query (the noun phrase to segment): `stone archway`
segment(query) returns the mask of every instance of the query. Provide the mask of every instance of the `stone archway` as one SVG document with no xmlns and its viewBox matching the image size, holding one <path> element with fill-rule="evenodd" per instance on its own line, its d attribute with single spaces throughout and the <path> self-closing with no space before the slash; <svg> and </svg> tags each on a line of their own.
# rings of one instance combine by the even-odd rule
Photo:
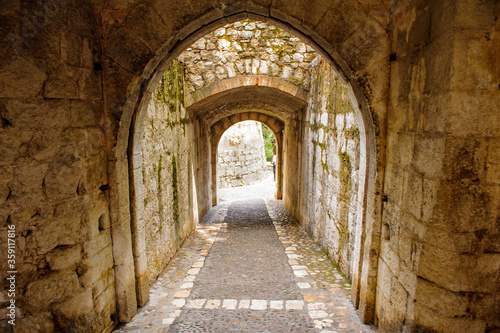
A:
<svg viewBox="0 0 500 333">
<path fill-rule="evenodd" d="M 364 213 L 363 224 L 367 225 L 361 234 L 366 235 L 365 240 L 359 247 L 358 269 L 354 278 L 355 289 L 353 293 L 356 304 L 360 304 L 365 320 L 370 322 L 374 307 L 377 259 L 378 253 L 377 242 L 372 242 L 373 237 L 378 238 L 380 219 L 380 198 L 374 194 L 380 192 L 381 181 L 377 181 L 383 174 L 376 172 L 376 133 L 380 134 L 384 133 L 383 126 L 375 130 L 372 120 L 373 114 L 369 113 L 368 102 L 349 66 L 332 48 L 324 39 L 313 32 L 307 38 L 304 32 L 312 32 L 300 25 L 290 16 L 288 25 L 286 18 L 278 19 L 255 12 L 248 12 L 237 10 L 234 14 L 225 16 L 224 20 L 215 18 L 198 30 L 194 27 L 200 22 L 194 20 L 182 30 L 182 42 L 174 41 L 164 44 L 157 60 L 151 60 L 141 76 L 125 74 L 131 83 L 125 94 L 123 106 L 117 105 L 123 112 L 120 128 L 117 133 L 116 158 L 110 162 L 111 173 L 119 177 L 112 177 L 117 185 L 112 194 L 113 237 L 115 244 L 123 244 L 124 247 L 116 248 L 114 252 L 116 262 L 117 294 L 121 320 L 125 321 L 135 312 L 134 277 L 130 267 L 133 267 L 132 252 L 126 248 L 130 241 L 128 222 L 129 210 L 129 198 L 124 194 L 129 192 L 129 186 L 123 182 L 123 176 L 128 173 L 127 169 L 134 170 L 139 156 L 134 152 L 137 147 L 136 139 L 141 130 L 139 125 L 143 116 L 140 111 L 148 101 L 147 92 L 152 90 L 165 68 L 178 53 L 198 37 L 228 21 L 235 21 L 244 17 L 250 17 L 259 20 L 267 20 L 292 31 L 307 40 L 325 55 L 340 72 L 346 81 L 350 83 L 353 103 L 355 106 L 360 124 L 362 138 L 365 143 L 362 155 L 366 160 L 366 195 L 360 206 Z M 384 113 L 385 107 L 382 103 L 371 109 L 374 111 Z M 384 80 L 383 75 L 375 74 L 371 80 Z M 381 90 L 373 89 L 370 94 L 377 93 L 383 94 Z M 380 44 L 386 46 L 383 33 L 378 36 L 384 41 Z M 367 36 L 360 37 L 359 43 L 366 41 Z M 358 65 L 365 70 L 367 70 L 361 61 Z M 369 81 L 362 81 L 366 88 Z M 127 163 L 127 150 L 130 157 Z M 359 58 L 365 58 L 365 53 Z M 369 27 L 375 28 L 376 24 Z M 117 104 L 122 104 L 120 100 Z"/>
<path fill-rule="evenodd" d="M 217 173 L 218 157 L 217 153 L 220 140 L 223 134 L 232 126 L 240 122 L 251 120 L 256 121 L 265 125 L 272 131 L 275 136 L 277 145 L 277 160 L 276 167 L 277 181 L 275 196 L 277 198 L 281 198 L 283 187 L 283 176 L 282 172 L 283 164 L 283 135 L 284 123 L 280 120 L 274 117 L 258 112 L 245 112 L 229 116 L 218 121 L 212 125 L 210 130 L 211 134 L 211 169 L 213 182 L 212 183 L 212 205 L 218 205 L 217 182 Z"/>
</svg>

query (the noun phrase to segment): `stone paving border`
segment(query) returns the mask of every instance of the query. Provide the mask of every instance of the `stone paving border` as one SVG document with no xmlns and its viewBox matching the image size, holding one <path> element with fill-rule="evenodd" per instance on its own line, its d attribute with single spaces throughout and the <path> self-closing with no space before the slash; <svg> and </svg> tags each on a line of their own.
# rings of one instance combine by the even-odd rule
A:
<svg viewBox="0 0 500 333">
<path fill-rule="evenodd" d="M 181 313 L 196 279 L 196 276 L 203 266 L 205 259 L 212 245 L 216 240 L 220 230 L 228 226 L 223 223 L 229 204 L 225 203 L 216 207 L 207 214 L 197 228 L 189 237 L 155 282 L 150 291 L 150 301 L 143 307 L 139 309 L 137 314 L 132 318 L 131 322 L 117 328 L 114 332 L 121 333 L 129 332 L 140 333 L 166 333 L 169 327 Z"/>
<path fill-rule="evenodd" d="M 327 256 L 313 240 L 300 226 L 286 209 L 281 201 L 273 199 L 265 199 L 269 215 L 273 221 L 276 231 L 289 259 L 289 263 L 294 272 L 297 285 L 303 294 L 309 314 L 316 328 L 322 333 L 355 332 L 374 332 L 372 327 L 361 323 L 355 309 L 350 301 L 350 295 L 351 287 L 349 282 L 331 262 Z M 303 253 L 313 254 L 312 258 L 304 258 Z M 330 275 L 326 280 L 325 275 Z"/>
<path fill-rule="evenodd" d="M 167 312 L 167 317 L 163 319 L 162 324 L 167 326 L 161 332 L 166 332 L 169 327 L 181 313 L 184 308 L 189 308 L 200 309 L 204 307 L 207 301 L 206 299 L 191 299 L 187 300 L 190 294 L 191 289 L 194 285 L 194 283 L 198 274 L 204 266 L 206 256 L 208 256 L 209 251 L 215 241 L 220 240 L 219 237 L 220 232 L 227 228 L 227 223 L 219 223 L 217 224 L 213 224 L 210 229 L 216 234 L 212 237 L 208 236 L 203 239 L 203 246 L 200 248 L 199 253 L 200 257 L 195 261 L 187 271 L 187 275 L 182 279 L 183 283 L 178 291 L 173 294 L 174 299 L 171 301 L 171 305 L 178 309 Z M 227 212 L 228 206 L 226 206 L 218 220 L 223 221 Z M 235 301 L 233 300 L 223 300 L 222 308 L 227 307 L 228 301 Z M 202 223 L 198 228 L 205 226 Z"/>
</svg>

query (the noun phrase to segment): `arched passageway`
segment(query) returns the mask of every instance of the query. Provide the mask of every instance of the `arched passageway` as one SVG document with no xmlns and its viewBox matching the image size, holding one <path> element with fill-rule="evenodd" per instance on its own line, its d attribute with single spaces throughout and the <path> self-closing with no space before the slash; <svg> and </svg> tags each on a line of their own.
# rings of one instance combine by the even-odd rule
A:
<svg viewBox="0 0 500 333">
<path fill-rule="evenodd" d="M 274 192 L 274 197 L 279 198 L 282 196 L 283 180 L 282 171 L 283 165 L 282 161 L 283 149 L 283 134 L 284 124 L 280 120 L 262 113 L 254 112 L 245 112 L 222 119 L 212 125 L 211 130 L 212 134 L 212 178 L 217 180 L 219 178 L 217 169 L 220 163 L 219 159 L 220 153 L 220 143 L 223 136 L 232 126 L 242 122 L 254 121 L 259 124 L 263 124 L 270 128 L 276 140 L 275 153 L 277 159 L 275 162 L 276 189 Z M 219 196 L 218 195 L 218 182 L 214 181 L 212 188 L 212 199 L 213 205 L 217 205 Z M 261 166 L 260 168 L 265 170 L 265 166 Z M 264 170 L 264 175 L 267 173 Z"/>
<path fill-rule="evenodd" d="M 293 33 L 314 49 L 335 68 L 349 89 L 359 128 L 360 154 L 359 172 L 365 174 L 358 186 L 365 194 L 358 201 L 358 247 L 354 246 L 352 261 L 353 299 L 364 322 L 374 322 L 383 331 L 489 332 L 498 329 L 499 197 L 498 48 L 498 1 L 341 2 L 333 1 L 286 2 L 261 0 L 207 1 L 144 0 L 96 2 L 55 0 L 28 6 L 16 1 L 0 7 L 0 15 L 6 24 L 1 34 L 0 88 L 1 151 L 0 214 L 3 230 L 13 229 L 16 243 L 16 297 L 16 327 L 1 319 L 2 329 L 27 332 L 75 327 L 90 331 L 109 331 L 118 321 L 128 321 L 147 298 L 149 279 L 144 261 L 138 260 L 147 253 L 141 213 L 153 212 L 162 200 L 143 201 L 153 191 L 141 193 L 141 167 L 147 175 L 184 177 L 197 191 L 177 191 L 163 183 L 156 185 L 194 208 L 186 218 L 191 227 L 211 207 L 210 174 L 200 171 L 210 156 L 209 129 L 198 119 L 190 119 L 190 131 L 182 132 L 184 117 L 164 119 L 175 123 L 176 130 L 202 145 L 174 147 L 181 155 L 167 155 L 143 168 L 142 137 L 152 132 L 143 126 L 154 91 L 175 59 L 198 39 L 228 23 L 251 19 L 271 24 Z M 316 156 L 315 165 L 303 164 L 299 168 L 317 171 L 335 159 L 322 161 L 322 142 L 316 140 L 316 148 L 299 150 L 309 156 Z M 295 216 L 304 222 L 309 215 L 299 212 L 308 204 L 289 201 Z M 347 170 L 350 160 L 338 150 L 339 166 Z M 176 228 L 174 222 L 170 235 L 185 235 L 189 229 Z M 231 75 L 227 68 L 215 73 L 212 77 Z M 187 106 L 175 105 L 177 117 Z M 313 128 L 320 135 L 321 116 Z M 322 204 L 315 208 L 330 219 Z M 349 117 L 345 116 L 343 128 L 347 129 Z M 300 134 L 304 127 L 290 128 Z M 328 198 L 328 192 L 316 191 Z"/>
<path fill-rule="evenodd" d="M 178 78 L 177 62 L 170 66 L 152 96 L 146 110 L 164 108 L 167 115 L 180 111 L 177 121 L 156 119 L 150 115 L 145 118 L 136 117 L 134 144 L 128 152 L 137 158 L 130 159 L 133 172 L 132 196 L 135 203 L 132 212 L 135 223 L 132 229 L 135 255 L 136 289 L 140 305 L 147 303 L 148 287 L 163 265 L 151 266 L 150 262 L 157 262 L 157 254 L 147 257 L 143 248 L 149 249 L 156 241 L 144 236 L 144 224 L 155 217 L 144 214 L 143 202 L 149 199 L 140 196 L 142 191 L 149 191 L 143 185 L 145 160 L 149 160 L 143 145 L 155 147 L 159 144 L 154 141 L 140 142 L 151 136 L 141 128 L 154 128 L 156 123 L 167 122 L 169 127 L 181 126 L 191 154 L 187 163 L 191 186 L 186 188 L 189 199 L 187 207 L 195 223 L 207 212 L 209 207 L 217 204 L 217 146 L 224 131 L 234 124 L 248 120 L 258 121 L 268 126 L 275 134 L 277 141 L 277 182 L 276 197 L 281 198 L 294 215 L 303 220 L 305 227 L 341 265 L 343 273 L 354 279 L 360 279 L 362 266 L 365 205 L 366 166 L 368 155 L 359 152 L 366 148 L 365 126 L 357 126 L 356 111 L 350 102 L 349 89 L 335 72 L 314 50 L 294 37 L 284 37 L 280 29 L 273 27 L 275 39 L 289 38 L 287 48 L 275 50 L 271 47 L 258 53 L 263 59 L 241 62 L 240 75 L 231 75 L 229 66 L 227 76 L 209 83 L 212 68 L 223 74 L 224 58 L 230 58 L 231 48 L 216 49 L 207 52 L 209 42 L 224 47 L 225 33 L 230 33 L 233 26 L 229 25 L 215 31 L 219 38 L 202 38 L 194 44 L 198 48 L 206 48 L 193 53 L 194 46 L 190 47 L 178 59 L 198 59 L 196 71 L 189 69 L 190 62 L 185 65 L 185 79 Z M 171 172 L 181 168 L 177 164 L 179 151 L 170 149 L 162 162 L 161 156 L 154 177 L 159 176 L 160 164 L 174 156 Z M 175 251 L 185 238 L 176 224 L 171 248 Z M 264 74 L 275 62 L 264 60 L 274 56 L 283 69 L 276 67 L 273 73 Z M 178 188 L 178 176 L 162 181 Z M 251 28 L 265 29 L 266 24 L 250 21 Z M 238 67 L 239 56 L 249 57 L 249 50 L 232 60 Z M 327 212 L 321 216 L 309 217 L 315 211 Z M 179 199 L 174 193 L 172 199 L 175 204 Z M 162 134 L 158 138 L 168 137 L 173 134 Z M 358 289 L 354 294 L 355 302 L 359 294 Z M 184 230 L 191 230 L 188 222 Z M 135 151 L 141 146 L 141 155 Z M 251 34 L 264 34 L 263 30 Z M 341 231 L 332 234 L 335 228 Z M 166 257 L 171 259 L 171 250 Z M 275 40 L 268 43 L 274 46 Z"/>
</svg>

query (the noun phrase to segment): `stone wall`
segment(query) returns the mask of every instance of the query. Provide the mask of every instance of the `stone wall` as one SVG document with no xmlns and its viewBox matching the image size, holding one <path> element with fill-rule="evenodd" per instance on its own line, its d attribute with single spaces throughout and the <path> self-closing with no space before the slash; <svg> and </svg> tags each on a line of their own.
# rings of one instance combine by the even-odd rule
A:
<svg viewBox="0 0 500 333">
<path fill-rule="evenodd" d="M 230 78 L 241 75 L 264 75 L 282 78 L 307 90 L 310 88 L 311 79 L 309 71 L 309 64 L 318 54 L 309 46 L 287 32 L 274 26 L 261 22 L 257 22 L 250 20 L 244 20 L 226 25 L 210 33 L 196 41 L 193 45 L 180 55 L 178 59 L 186 64 L 186 78 L 187 92 L 189 93 L 223 79 Z"/>
<path fill-rule="evenodd" d="M 50 15 L 45 13 L 41 2 L 27 6 L 13 2 L 2 4 L 0 8 L 2 27 L 0 34 L 0 47 L 3 60 L 0 66 L 0 222 L 0 254 L 3 259 L 0 263 L 0 331 L 35 332 L 64 331 L 65 327 L 74 327 L 82 331 L 94 332 L 109 331 L 116 323 L 115 277 L 110 222 L 110 179 L 108 175 L 104 127 L 101 71 L 95 69 L 100 42 L 95 38 L 96 16 L 90 3 L 67 1 L 58 1 L 59 5 L 50 5 Z M 7 256 L 7 229 L 15 226 L 16 274 L 16 326 L 7 324 L 7 306 L 10 299 L 7 295 Z"/>
<path fill-rule="evenodd" d="M 153 95 L 148 107 L 144 122 L 142 146 L 143 160 L 144 225 L 147 263 L 147 281 L 152 283 L 170 260 L 185 239 L 194 228 L 197 221 L 196 205 L 193 196 L 193 191 L 195 184 L 193 177 L 190 135 L 190 121 L 187 116 L 183 103 L 184 97 L 184 67 L 175 60 L 165 73 Z"/>
<path fill-rule="evenodd" d="M 262 180 L 267 176 L 262 127 L 261 123 L 252 121 L 245 121 L 234 125 L 227 130 L 220 139 L 218 147 L 218 163 L 217 167 L 218 183 L 220 188 L 234 187 L 253 184 Z"/>
<path fill-rule="evenodd" d="M 383 221 L 377 285 L 377 321 L 382 331 L 481 332 L 499 331 L 500 323 L 500 283 L 499 278 L 500 256 L 500 167 L 500 119 L 498 115 L 500 74 L 498 57 L 500 38 L 498 22 L 499 3 L 495 1 L 440 1 L 419 2 L 402 6 L 394 16 L 396 27 L 393 33 L 393 55 L 388 123 L 387 156 L 384 191 L 389 201 L 383 205 Z"/>
<path fill-rule="evenodd" d="M 357 220 L 358 186 L 358 178 L 360 151 L 359 131 L 354 112 L 348 93 L 347 86 L 343 84 L 331 66 L 321 59 L 312 70 L 312 84 L 309 103 L 304 119 L 303 130 L 302 172 L 303 178 L 302 182 L 301 209 L 300 220 L 303 225 L 328 254 L 346 276 L 351 277 L 352 271 L 352 255 L 354 247 L 355 225 Z"/>
</svg>

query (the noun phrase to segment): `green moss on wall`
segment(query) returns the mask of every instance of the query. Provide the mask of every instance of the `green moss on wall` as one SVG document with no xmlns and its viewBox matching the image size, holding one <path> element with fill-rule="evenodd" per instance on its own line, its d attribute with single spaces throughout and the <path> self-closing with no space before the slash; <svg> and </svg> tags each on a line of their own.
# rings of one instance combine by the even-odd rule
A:
<svg viewBox="0 0 500 333">
<path fill-rule="evenodd" d="M 157 174 L 157 194 L 158 206 L 159 224 L 159 228 L 158 232 L 161 232 L 164 221 L 164 209 L 162 197 L 163 197 L 162 178 L 162 156 L 160 156 L 156 170 Z"/>
<path fill-rule="evenodd" d="M 169 67 L 160 80 L 154 94 L 154 98 L 155 102 L 165 104 L 167 107 L 169 112 L 174 113 L 179 113 L 182 106 L 184 106 L 184 67 L 178 60 L 173 60 Z"/>
<path fill-rule="evenodd" d="M 339 155 L 341 162 L 341 166 L 339 172 L 339 180 L 341 186 L 339 196 L 340 200 L 345 202 L 349 202 L 350 200 L 352 177 L 351 178 L 352 171 L 352 167 L 350 159 L 350 156 L 346 153 L 339 150 Z"/>
<path fill-rule="evenodd" d="M 178 188 L 178 181 L 177 166 L 176 157 L 172 155 L 172 210 L 175 234 L 175 244 L 177 250 L 181 244 L 180 233 L 179 203 Z"/>
</svg>

